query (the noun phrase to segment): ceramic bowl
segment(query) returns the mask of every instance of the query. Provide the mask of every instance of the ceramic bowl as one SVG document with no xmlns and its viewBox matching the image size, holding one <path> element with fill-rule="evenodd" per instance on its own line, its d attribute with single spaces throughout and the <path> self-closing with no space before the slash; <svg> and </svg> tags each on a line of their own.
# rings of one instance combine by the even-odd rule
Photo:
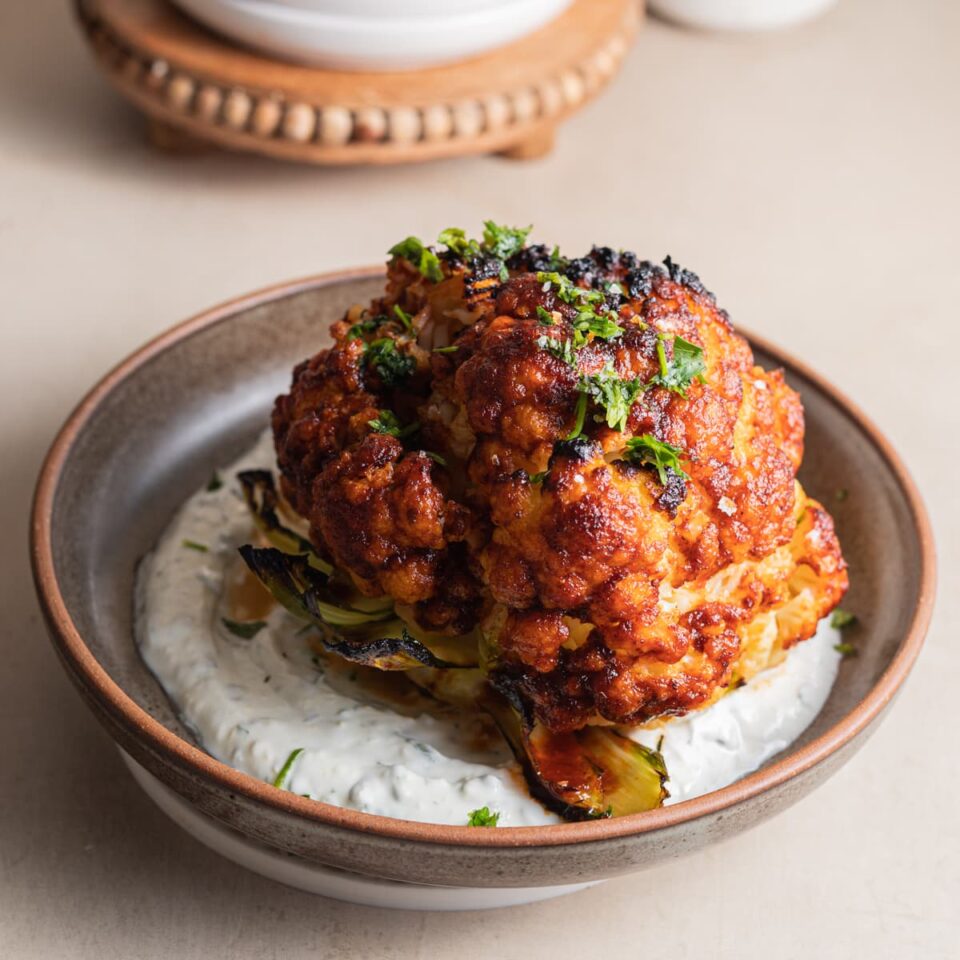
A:
<svg viewBox="0 0 960 960">
<path fill-rule="evenodd" d="M 403 6 L 370 0 L 354 5 L 338 0 L 174 0 L 178 6 L 204 24 L 238 42 L 285 60 L 331 69 L 351 71 L 384 71 L 418 69 L 456 62 L 511 43 L 543 26 L 569 6 L 572 0 L 475 0 L 464 3 L 439 5 L 435 0 L 417 0 Z"/>
<path fill-rule="evenodd" d="M 834 6 L 837 0 L 734 0 L 648 0 L 651 11 L 667 19 L 689 26 L 703 29 L 725 31 L 754 31 L 784 28 L 812 19 Z"/>
<path fill-rule="evenodd" d="M 90 708 L 120 746 L 177 803 L 267 851 L 293 854 L 299 864 L 314 863 L 380 879 L 471 888 L 568 887 L 648 867 L 739 833 L 789 806 L 835 772 L 863 744 L 891 703 L 918 654 L 931 612 L 934 578 L 933 544 L 925 512 L 906 470 L 875 427 L 831 385 L 771 345 L 751 337 L 760 364 L 782 367 L 805 403 L 808 436 L 801 478 L 811 494 L 830 504 L 850 568 L 851 590 L 843 604 L 861 618 L 852 638 L 861 653 L 842 663 L 839 678 L 820 716 L 795 744 L 755 773 L 721 790 L 648 813 L 600 821 L 525 828 L 481 829 L 409 822 L 326 805 L 277 789 L 214 760 L 194 744 L 135 650 L 132 634 L 134 569 L 183 500 L 206 482 L 213 468 L 235 458 L 263 428 L 274 396 L 287 387 L 292 366 L 327 343 L 327 327 L 353 302 L 369 301 L 382 287 L 383 270 L 354 270 L 288 283 L 232 301 L 181 324 L 135 353 L 102 380 L 72 414 L 54 443 L 39 477 L 32 526 L 32 554 L 36 584 L 51 637 L 66 669 Z"/>
</svg>

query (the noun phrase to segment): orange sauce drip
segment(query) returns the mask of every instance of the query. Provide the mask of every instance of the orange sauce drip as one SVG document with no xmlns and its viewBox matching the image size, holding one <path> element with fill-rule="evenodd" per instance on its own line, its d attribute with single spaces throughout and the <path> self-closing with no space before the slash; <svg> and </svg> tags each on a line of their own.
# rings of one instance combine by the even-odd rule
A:
<svg viewBox="0 0 960 960">
<path fill-rule="evenodd" d="M 239 556 L 226 572 L 224 598 L 226 614 L 229 618 L 240 622 L 263 619 L 277 603 L 269 592 L 249 569 Z"/>
</svg>

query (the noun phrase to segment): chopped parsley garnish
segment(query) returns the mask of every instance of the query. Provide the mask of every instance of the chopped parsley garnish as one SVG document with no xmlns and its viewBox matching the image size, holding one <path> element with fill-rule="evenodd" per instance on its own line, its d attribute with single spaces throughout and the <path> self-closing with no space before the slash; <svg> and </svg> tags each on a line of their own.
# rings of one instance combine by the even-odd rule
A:
<svg viewBox="0 0 960 960">
<path fill-rule="evenodd" d="M 436 254 L 422 243 L 419 238 L 411 236 L 396 244 L 388 251 L 390 256 L 407 260 L 427 279 L 436 283 L 443 280 L 443 271 L 439 260 Z"/>
<path fill-rule="evenodd" d="M 538 305 L 536 309 L 539 324 L 543 326 L 553 326 L 556 322 L 553 313 Z"/>
<path fill-rule="evenodd" d="M 542 271 L 537 273 L 537 280 L 542 286 L 545 292 L 555 288 L 559 299 L 568 304 L 573 304 L 581 302 L 594 302 L 602 298 L 602 294 L 580 288 L 567 277 L 557 272 L 546 272 Z"/>
<path fill-rule="evenodd" d="M 681 449 L 666 442 L 658 440 L 651 435 L 645 434 L 639 437 L 634 437 L 628 440 L 624 452 L 625 459 L 629 462 L 654 468 L 662 485 L 667 486 L 670 470 L 685 479 L 689 479 L 680 463 L 680 456 L 684 453 Z"/>
<path fill-rule="evenodd" d="M 582 394 L 589 396 L 604 412 L 604 418 L 609 428 L 624 431 L 633 404 L 644 390 L 644 383 L 638 378 L 627 380 L 621 378 L 609 363 L 600 373 L 581 378 L 579 385 Z"/>
<path fill-rule="evenodd" d="M 261 620 L 255 621 L 237 621 L 226 618 L 221 618 L 221 622 L 228 631 L 237 636 L 243 639 L 251 639 L 257 635 L 263 628 L 267 626 L 266 622 Z"/>
<path fill-rule="evenodd" d="M 405 330 L 409 332 L 413 332 L 413 325 L 411 316 L 404 311 L 399 305 L 395 305 L 393 309 L 396 316 Z"/>
<path fill-rule="evenodd" d="M 488 252 L 502 261 L 506 261 L 520 251 L 525 246 L 526 239 L 532 230 L 532 225 L 525 228 L 513 228 L 499 225 L 490 220 L 484 221 L 483 244 Z"/>
<path fill-rule="evenodd" d="M 211 475 L 206 487 L 206 492 L 213 492 L 223 488 L 223 483 L 219 473 L 215 470 Z"/>
<path fill-rule="evenodd" d="M 845 488 L 841 488 L 836 491 L 835 495 L 835 499 L 839 502 L 845 501 L 849 495 L 849 490 Z"/>
<path fill-rule="evenodd" d="M 842 630 L 854 625 L 857 621 L 857 616 L 840 608 L 836 608 L 833 612 L 830 619 L 830 625 L 832 628 Z"/>
<path fill-rule="evenodd" d="M 858 650 L 854 645 L 848 642 L 842 642 L 834 645 L 834 650 L 841 654 L 844 657 L 852 657 L 858 655 Z"/>
<path fill-rule="evenodd" d="M 209 547 L 207 545 L 188 539 L 184 539 L 182 542 L 182 546 L 195 551 L 205 553 L 209 551 Z"/>
<path fill-rule="evenodd" d="M 366 335 L 375 331 L 382 323 L 387 322 L 387 318 L 382 316 L 364 318 L 351 326 L 347 332 L 348 339 L 361 339 Z"/>
<path fill-rule="evenodd" d="M 381 338 L 368 343 L 364 357 L 367 365 L 376 369 L 385 386 L 395 386 L 412 375 L 416 365 L 413 358 L 397 350 L 396 341 L 390 338 Z"/>
<path fill-rule="evenodd" d="M 417 431 L 420 426 L 419 422 L 415 422 L 403 427 L 394 412 L 388 409 L 384 409 L 379 412 L 379 417 L 368 421 L 368 425 L 377 433 L 386 434 L 401 439 Z"/>
<path fill-rule="evenodd" d="M 470 812 L 467 825 L 473 827 L 496 827 L 500 817 L 500 812 L 491 812 L 487 805 Z"/>
<path fill-rule="evenodd" d="M 441 232 L 437 242 L 444 246 L 461 259 L 466 259 L 477 255 L 481 252 L 480 246 L 476 240 L 467 238 L 464 230 L 459 228 L 448 228 Z"/>
<path fill-rule="evenodd" d="M 450 345 L 446 346 L 433 348 L 432 352 L 442 354 L 450 354 L 455 352 L 459 350 L 459 345 Z"/>
<path fill-rule="evenodd" d="M 439 465 L 445 467 L 448 465 L 444 457 L 437 453 L 432 451 L 428 451 L 424 450 L 423 453 L 428 457 Z"/>
<path fill-rule="evenodd" d="M 572 322 L 574 332 L 573 347 L 578 349 L 586 344 L 590 336 L 605 339 L 613 339 L 620 336 L 623 331 L 618 322 L 618 315 L 606 307 L 604 292 L 581 288 L 574 283 L 567 277 L 555 272 L 537 272 L 537 280 L 542 284 L 545 291 L 555 288 L 557 297 L 562 301 L 577 308 L 577 312 Z M 541 306 L 537 312 L 539 322 L 544 325 L 547 316 L 553 322 L 552 315 Z"/>
<path fill-rule="evenodd" d="M 538 346 L 569 365 L 575 367 L 577 363 L 577 358 L 572 339 L 560 339 L 543 335 L 536 340 Z"/>
<path fill-rule="evenodd" d="M 278 789 L 287 789 L 287 785 L 290 779 L 292 768 L 298 757 L 304 752 L 302 748 L 296 748 L 290 753 L 274 779 L 272 785 Z"/>
<path fill-rule="evenodd" d="M 544 470 L 528 476 L 530 484 L 534 485 L 538 485 L 543 483 L 549 473 L 549 470 Z"/>
<path fill-rule="evenodd" d="M 499 274 L 501 281 L 506 281 L 510 275 L 505 262 L 522 249 L 532 228 L 515 228 L 503 226 L 488 220 L 484 222 L 483 242 L 467 237 L 465 231 L 459 228 L 447 228 L 438 236 L 438 243 L 444 246 L 457 257 L 464 261 L 485 255 L 499 261 Z"/>
<path fill-rule="evenodd" d="M 587 406 L 587 393 L 581 392 L 577 399 L 575 410 L 575 422 L 572 431 L 563 439 L 568 441 L 576 439 L 582 434 L 585 421 Z"/>
<path fill-rule="evenodd" d="M 706 368 L 702 348 L 678 336 L 673 337 L 673 357 L 667 360 L 663 335 L 658 340 L 656 349 L 660 370 L 653 382 L 674 392 L 685 398 L 687 389 L 694 380 L 704 381 L 703 373 Z"/>
<path fill-rule="evenodd" d="M 614 339 L 620 336 L 623 331 L 619 324 L 615 315 L 611 313 L 601 314 L 588 307 L 580 310 L 572 322 L 574 329 L 574 345 L 578 347 L 583 346 L 587 341 L 589 335 L 603 339 Z"/>
</svg>

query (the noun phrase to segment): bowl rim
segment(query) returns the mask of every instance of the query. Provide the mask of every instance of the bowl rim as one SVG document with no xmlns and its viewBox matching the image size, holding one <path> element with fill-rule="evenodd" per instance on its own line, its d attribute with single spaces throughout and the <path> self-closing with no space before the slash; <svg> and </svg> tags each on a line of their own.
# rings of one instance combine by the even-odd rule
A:
<svg viewBox="0 0 960 960">
<path fill-rule="evenodd" d="M 67 609 L 55 574 L 51 534 L 52 510 L 63 469 L 77 439 L 104 399 L 118 386 L 167 349 L 240 312 L 299 293 L 385 274 L 382 265 L 333 271 L 275 284 L 221 303 L 171 327 L 133 352 L 98 381 L 78 404 L 58 432 L 44 460 L 34 494 L 30 528 L 30 554 L 35 585 L 51 638 L 75 679 L 133 737 L 181 767 L 229 791 L 280 812 L 332 827 L 420 843 L 490 848 L 549 847 L 605 841 L 669 828 L 720 812 L 771 789 L 816 766 L 863 732 L 894 698 L 919 654 L 931 618 L 936 582 L 935 548 L 930 521 L 917 487 L 891 445 L 870 419 L 838 389 L 786 352 L 738 327 L 738 331 L 782 366 L 807 379 L 854 420 L 890 468 L 907 503 L 921 551 L 919 598 L 908 628 L 889 666 L 860 702 L 829 729 L 802 748 L 720 790 L 648 812 L 601 820 L 488 830 L 399 819 L 358 811 L 300 797 L 228 766 L 172 732 L 137 704 L 109 675 L 84 642 Z"/>
</svg>

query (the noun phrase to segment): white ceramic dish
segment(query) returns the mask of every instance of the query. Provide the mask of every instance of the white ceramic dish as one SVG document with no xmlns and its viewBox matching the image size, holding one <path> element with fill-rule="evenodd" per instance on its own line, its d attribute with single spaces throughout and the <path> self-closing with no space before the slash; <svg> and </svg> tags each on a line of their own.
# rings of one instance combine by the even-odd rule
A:
<svg viewBox="0 0 960 960">
<path fill-rule="evenodd" d="M 513 42 L 543 26 L 569 6 L 572 0 L 480 0 L 438 8 L 434 0 L 412 4 L 409 9 L 367 0 L 355 11 L 342 1 L 329 4 L 306 0 L 176 0 L 177 5 L 204 24 L 236 41 L 282 59 L 328 68 L 351 71 L 384 71 L 418 69 L 458 61 Z"/>
<path fill-rule="evenodd" d="M 603 882 L 599 881 L 553 886 L 521 887 L 453 887 L 406 883 L 361 875 L 311 862 L 260 844 L 206 816 L 148 772 L 121 749 L 119 753 L 139 786 L 166 815 L 193 837 L 223 857 L 264 877 L 307 892 L 333 899 L 367 906 L 390 909 L 444 911 L 462 911 L 492 909 L 542 901 L 570 894 Z"/>
<path fill-rule="evenodd" d="M 649 0 L 649 9 L 665 18 L 693 27 L 714 30 L 745 31 L 784 28 L 814 18 L 833 6 L 838 0 Z"/>
<path fill-rule="evenodd" d="M 321 13 L 385 19 L 396 19 L 401 6 L 394 0 L 264 0 L 264 2 L 279 6 L 296 7 Z M 509 8 L 514 6 L 514 0 L 458 0 L 454 5 L 448 0 L 405 0 L 402 4 L 402 14 L 404 18 L 428 18 L 444 17 L 489 8 Z"/>
</svg>

